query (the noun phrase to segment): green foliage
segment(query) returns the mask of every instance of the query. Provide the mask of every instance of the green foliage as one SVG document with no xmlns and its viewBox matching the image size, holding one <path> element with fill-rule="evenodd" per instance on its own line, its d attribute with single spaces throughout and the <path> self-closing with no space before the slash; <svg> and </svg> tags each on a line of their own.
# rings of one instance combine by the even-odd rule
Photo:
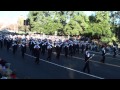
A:
<svg viewBox="0 0 120 90">
<path fill-rule="evenodd" d="M 109 12 L 105 11 L 99 11 L 95 13 L 97 14 L 94 16 L 89 16 L 89 28 L 88 29 L 90 30 L 87 30 L 87 33 L 91 33 L 90 37 L 91 36 L 95 36 L 99 37 L 100 36 L 101 37 L 101 41 L 106 42 L 112 41 L 109 39 L 111 39 L 112 33 L 110 26 L 111 25 L 110 22 Z"/>
<path fill-rule="evenodd" d="M 83 30 L 81 26 L 80 27 L 79 23 L 73 20 L 70 20 L 68 24 L 65 26 L 64 31 L 66 35 L 80 35 L 80 34 Z"/>
<path fill-rule="evenodd" d="M 103 43 L 108 43 L 112 41 L 111 39 L 106 37 L 102 37 L 101 40 Z"/>
<path fill-rule="evenodd" d="M 104 11 L 96 11 L 95 14 L 96 15 L 86 16 L 83 11 L 30 11 L 28 15 L 28 17 L 30 20 L 30 30 L 33 31 L 41 33 L 49 34 L 54 35 L 56 30 L 57 32 L 57 34 L 60 35 L 81 35 L 102 37 L 101 38 L 100 40 L 104 42 L 111 42 L 113 38 L 112 38 L 115 33 L 118 32 L 118 28 L 115 23 L 117 21 L 115 20 L 119 18 L 120 12 Z M 116 37 L 115 35 L 114 37 Z"/>
</svg>

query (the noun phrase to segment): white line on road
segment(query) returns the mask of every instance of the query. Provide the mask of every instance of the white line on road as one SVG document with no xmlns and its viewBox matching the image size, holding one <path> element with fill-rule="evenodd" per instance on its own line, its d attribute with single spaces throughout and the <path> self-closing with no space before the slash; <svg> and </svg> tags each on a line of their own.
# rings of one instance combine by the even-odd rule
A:
<svg viewBox="0 0 120 90">
<path fill-rule="evenodd" d="M 106 63 L 102 63 L 98 61 L 91 60 L 89 61 L 94 62 L 106 65 L 117 67 L 120 67 L 119 65 L 117 65 Z M 74 58 L 84 60 L 83 58 L 76 57 L 72 57 Z"/>
<path fill-rule="evenodd" d="M 109 58 L 117 60 L 120 60 L 120 59 L 111 57 L 107 57 L 105 58 Z M 95 55 L 98 56 L 100 57 L 100 55 Z"/>
<path fill-rule="evenodd" d="M 111 64 L 107 63 L 102 63 L 98 61 L 90 60 L 92 62 L 98 63 L 110 66 L 117 67 L 119 68 L 120 66 L 118 65 Z M 84 60 L 84 58 L 81 58 L 73 56 L 73 58 L 80 59 L 80 60 Z M 55 52 L 52 53 L 57 54 Z M 61 54 L 59 55 L 63 55 L 65 54 Z M 12 48 L 9 49 L 12 50 Z M 36 58 L 33 56 L 32 56 L 32 57 Z M 120 60 L 120 59 L 116 59 L 119 60 Z M 109 56 L 108 58 L 110 58 Z M 98 56 L 99 56 L 99 55 L 98 54 Z M 69 55 L 69 57 L 70 57 L 70 56 Z"/>
<path fill-rule="evenodd" d="M 83 74 L 96 78 L 101 79 L 105 79 L 101 77 L 100 77 L 90 74 L 79 71 L 68 67 L 57 64 L 49 61 L 43 60 L 45 59 L 39 59 L 42 61 L 49 63 L 53 65 L 67 69 L 75 72 Z M 35 58 L 34 56 L 30 55 L 25 53 L 25 55 Z"/>
<path fill-rule="evenodd" d="M 89 51 L 93 53 L 102 54 L 100 52 L 91 51 Z M 109 54 L 107 55 L 112 56 L 114 55 L 109 53 Z M 117 54 L 116 56 L 120 57 L 120 55 Z"/>
<path fill-rule="evenodd" d="M 92 62 L 98 63 L 111 66 L 116 67 L 120 67 L 119 65 L 117 65 L 106 63 L 102 63 L 98 61 L 90 60 Z M 81 58 L 73 56 L 73 58 L 80 59 L 80 60 L 84 60 L 84 58 Z M 65 54 L 60 54 L 63 55 Z"/>
<path fill-rule="evenodd" d="M 119 59 L 116 57 L 117 58 L 109 57 L 106 56 L 106 58 L 111 58 L 112 59 L 119 60 L 120 62 L 120 59 Z M 97 56 L 101 57 L 101 55 L 97 55 L 94 53 L 99 53 L 97 52 L 92 53 L 95 54 L 95 56 Z M 55 52 L 52 53 L 57 54 Z M 60 54 L 63 55 L 65 54 Z M 73 57 L 74 57 L 74 56 L 73 55 Z M 75 58 L 76 58 L 76 57 L 75 56 Z"/>
</svg>

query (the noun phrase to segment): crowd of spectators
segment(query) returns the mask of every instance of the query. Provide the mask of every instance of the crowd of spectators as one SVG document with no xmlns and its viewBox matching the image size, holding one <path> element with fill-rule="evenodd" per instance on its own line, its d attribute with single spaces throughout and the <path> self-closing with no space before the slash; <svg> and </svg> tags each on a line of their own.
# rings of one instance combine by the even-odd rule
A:
<svg viewBox="0 0 120 90">
<path fill-rule="evenodd" d="M 10 67 L 11 67 L 11 64 L 4 60 L 5 59 L 0 58 L 0 79 L 17 79 L 15 71 L 12 71 Z"/>
</svg>

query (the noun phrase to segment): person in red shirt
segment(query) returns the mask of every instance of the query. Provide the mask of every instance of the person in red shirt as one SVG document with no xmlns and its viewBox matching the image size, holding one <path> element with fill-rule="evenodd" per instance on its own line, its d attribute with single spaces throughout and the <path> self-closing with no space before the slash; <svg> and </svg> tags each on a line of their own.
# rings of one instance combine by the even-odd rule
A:
<svg viewBox="0 0 120 90">
<path fill-rule="evenodd" d="M 17 73 L 13 72 L 12 73 L 10 76 L 11 79 L 16 79 L 16 74 Z"/>
</svg>

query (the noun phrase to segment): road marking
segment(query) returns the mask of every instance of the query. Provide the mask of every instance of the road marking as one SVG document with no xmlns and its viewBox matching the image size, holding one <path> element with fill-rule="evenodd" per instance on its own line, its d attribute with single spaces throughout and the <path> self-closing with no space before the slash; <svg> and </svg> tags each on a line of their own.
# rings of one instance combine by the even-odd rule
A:
<svg viewBox="0 0 120 90">
<path fill-rule="evenodd" d="M 117 67 L 119 68 L 120 66 L 118 65 L 106 63 L 102 63 L 98 61 L 90 60 L 92 62 L 98 63 L 110 66 Z M 84 60 L 84 58 L 81 58 L 73 56 L 72 57 L 77 59 Z M 52 53 L 57 54 L 55 52 Z M 65 54 L 61 54 L 59 55 L 63 55 Z M 12 48 L 9 49 L 12 50 Z M 33 57 L 35 58 L 34 55 Z M 119 60 L 120 60 L 120 59 L 116 59 Z M 26 54 L 26 53 L 25 52 L 25 54 Z M 28 54 L 27 53 L 27 55 L 28 55 Z M 69 55 L 69 57 L 70 57 L 70 56 Z"/>
<path fill-rule="evenodd" d="M 107 57 L 105 58 L 109 58 L 117 60 L 120 60 L 120 59 L 111 57 Z M 100 57 L 100 55 L 95 55 L 98 56 Z"/>
<path fill-rule="evenodd" d="M 45 62 L 48 63 L 52 64 L 53 65 L 67 69 L 75 72 L 87 75 L 98 79 L 105 79 L 101 77 L 100 77 L 90 74 L 79 71 L 65 66 L 61 65 L 48 61 L 44 60 L 45 59 L 40 59 L 40 60 Z M 35 58 L 34 56 L 30 55 L 25 53 L 25 55 Z"/>
<path fill-rule="evenodd" d="M 116 67 L 120 67 L 119 65 L 117 65 L 106 63 L 102 63 L 98 61 L 90 60 L 92 62 L 98 63 L 111 66 Z M 84 58 L 81 58 L 73 56 L 72 57 L 77 59 L 84 60 Z M 60 54 L 63 55 L 65 54 Z M 70 56 L 69 55 L 69 57 L 70 57 Z"/>
<path fill-rule="evenodd" d="M 95 53 L 102 54 L 99 52 L 91 51 L 89 52 Z M 114 55 L 109 53 L 109 54 L 107 55 L 112 56 Z M 116 56 L 120 57 L 120 55 L 118 53 Z"/>
<path fill-rule="evenodd" d="M 120 60 L 120 59 L 115 58 L 111 57 L 105 57 L 108 58 L 115 59 L 116 60 Z M 89 52 L 93 52 L 95 55 L 95 53 L 102 54 L 99 52 L 91 51 Z M 113 54 L 108 54 L 111 56 Z M 72 56 L 75 58 L 77 57 Z M 12 48 L 9 49 L 12 50 Z M 53 53 L 57 54 L 54 52 L 53 52 Z M 101 55 L 96 55 L 99 56 Z M 117 54 L 116 56 L 118 56 Z M 78 58 L 79 58 L 79 57 L 78 56 Z"/>
<path fill-rule="evenodd" d="M 111 59 L 120 60 L 120 59 L 118 59 L 117 57 L 116 58 L 113 58 L 113 57 L 108 57 L 106 56 L 106 58 L 111 58 Z M 96 52 L 92 54 L 95 54 L 95 56 L 98 56 L 101 57 L 101 55 L 97 55 L 95 54 Z M 53 52 L 54 54 L 56 54 L 56 52 Z M 68 55 L 68 56 L 70 56 Z M 91 52 L 91 51 L 90 51 Z M 98 53 L 98 52 L 97 53 Z M 63 54 L 64 55 L 64 54 Z M 74 57 L 74 56 L 73 56 Z"/>
<path fill-rule="evenodd" d="M 116 59 L 118 58 L 117 57 L 119 58 L 120 57 L 120 55 L 117 54 L 116 56 L 117 56 L 116 58 L 111 57 L 107 57 L 108 54 L 108 56 L 113 56 L 113 54 L 109 54 L 111 53 L 107 54 L 106 57 L 107 58 L 111 58 L 112 59 L 120 60 L 120 59 Z M 90 51 L 91 52 L 95 54 L 95 53 L 100 54 L 102 53 L 98 52 Z M 96 55 L 99 56 L 101 55 Z"/>
</svg>

